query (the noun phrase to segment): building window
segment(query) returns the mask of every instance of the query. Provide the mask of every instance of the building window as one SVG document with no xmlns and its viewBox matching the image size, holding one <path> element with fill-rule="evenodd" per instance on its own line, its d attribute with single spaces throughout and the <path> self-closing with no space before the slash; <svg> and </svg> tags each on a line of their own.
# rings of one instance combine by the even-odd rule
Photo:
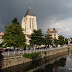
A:
<svg viewBox="0 0 72 72">
<path fill-rule="evenodd" d="M 31 17 L 30 19 L 30 29 L 31 27 Z"/>
<path fill-rule="evenodd" d="M 32 20 L 32 28 L 34 28 L 34 17 Z"/>
<path fill-rule="evenodd" d="M 49 35 L 52 36 L 52 34 Z"/>
</svg>

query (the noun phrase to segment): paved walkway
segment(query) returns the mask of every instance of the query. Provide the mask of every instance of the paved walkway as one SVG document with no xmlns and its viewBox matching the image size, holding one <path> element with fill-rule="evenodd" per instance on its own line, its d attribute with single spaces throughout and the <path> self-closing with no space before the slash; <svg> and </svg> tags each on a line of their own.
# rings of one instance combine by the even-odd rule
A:
<svg viewBox="0 0 72 72">
<path fill-rule="evenodd" d="M 52 48 L 42 49 L 30 50 L 17 51 L 11 51 L 3 52 L 2 55 L 5 56 L 9 56 L 16 55 L 20 55 L 25 53 L 29 53 L 38 52 L 48 51 L 53 50 L 64 48 L 68 47 L 67 46 L 63 46 L 63 47 Z"/>
</svg>

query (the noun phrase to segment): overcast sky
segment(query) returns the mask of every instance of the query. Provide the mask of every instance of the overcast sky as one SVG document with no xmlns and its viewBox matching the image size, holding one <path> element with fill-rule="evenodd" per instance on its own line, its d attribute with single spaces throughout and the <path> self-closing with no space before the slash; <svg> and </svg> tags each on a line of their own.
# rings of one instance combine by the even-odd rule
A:
<svg viewBox="0 0 72 72">
<path fill-rule="evenodd" d="M 51 28 L 56 28 L 60 35 L 62 35 L 68 38 L 68 37 L 72 37 L 72 0 L 0 0 L 0 32 L 4 32 L 4 26 L 7 25 L 11 24 L 11 20 L 12 21 L 14 17 L 17 17 L 21 25 L 21 21 L 27 10 L 29 6 L 29 2 L 30 4 L 30 8 L 31 6 L 32 11 L 37 17 L 37 23 L 38 29 L 42 29 L 42 30 L 44 34 L 46 33 L 48 28 L 53 29 Z"/>
</svg>

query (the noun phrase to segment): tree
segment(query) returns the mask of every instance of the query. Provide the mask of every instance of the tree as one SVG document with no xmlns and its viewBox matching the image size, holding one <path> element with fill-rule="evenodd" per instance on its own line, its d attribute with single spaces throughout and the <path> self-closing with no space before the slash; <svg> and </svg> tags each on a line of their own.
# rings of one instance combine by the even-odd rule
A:
<svg viewBox="0 0 72 72">
<path fill-rule="evenodd" d="M 5 33 L 3 37 L 4 42 L 2 42 L 6 45 L 4 46 L 12 47 L 10 46 L 17 47 L 24 47 L 26 39 L 25 40 L 25 35 L 23 34 L 21 26 L 20 26 L 18 21 L 17 18 L 13 18 L 15 19 L 11 22 L 13 23 L 8 26 L 5 26 Z"/>
<path fill-rule="evenodd" d="M 1 42 L 0 47 L 2 47 L 2 43 Z"/>
<path fill-rule="evenodd" d="M 18 19 L 17 20 L 16 16 L 12 22 L 12 24 L 18 24 L 19 25 Z"/>
<path fill-rule="evenodd" d="M 63 36 L 59 36 L 58 41 L 59 44 L 62 45 L 66 42 L 64 42 L 64 37 Z"/>
<path fill-rule="evenodd" d="M 47 47 L 47 44 L 49 48 L 49 45 L 52 45 L 52 38 L 49 34 L 45 36 L 45 44 Z"/>
<path fill-rule="evenodd" d="M 57 39 L 54 39 L 53 42 L 57 47 L 58 45 L 59 44 Z"/>
<path fill-rule="evenodd" d="M 43 44 L 42 39 L 43 41 L 43 39 L 42 35 L 43 36 L 41 29 L 37 30 L 34 30 L 33 33 L 32 32 L 30 39 L 31 37 L 30 44 L 38 46 L 36 45 L 39 45 Z"/>
<path fill-rule="evenodd" d="M 0 47 L 3 47 L 3 43 L 4 42 L 0 43 Z"/>
<path fill-rule="evenodd" d="M 72 44 L 72 37 L 71 39 L 70 37 L 71 41 L 70 43 Z"/>
<path fill-rule="evenodd" d="M 65 37 L 64 44 L 68 44 L 68 39 L 66 38 Z"/>
</svg>

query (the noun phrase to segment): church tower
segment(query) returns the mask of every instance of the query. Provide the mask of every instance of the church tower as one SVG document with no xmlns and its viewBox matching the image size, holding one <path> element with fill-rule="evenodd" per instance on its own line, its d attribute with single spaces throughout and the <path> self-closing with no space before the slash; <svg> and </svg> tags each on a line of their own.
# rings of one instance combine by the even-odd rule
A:
<svg viewBox="0 0 72 72">
<path fill-rule="evenodd" d="M 30 41 L 29 40 L 29 38 L 33 32 L 34 29 L 37 30 L 37 24 L 36 17 L 32 12 L 30 6 L 27 11 L 22 20 L 21 25 L 21 26 L 23 30 L 23 32 L 26 36 L 27 41 L 26 42 Z"/>
</svg>

